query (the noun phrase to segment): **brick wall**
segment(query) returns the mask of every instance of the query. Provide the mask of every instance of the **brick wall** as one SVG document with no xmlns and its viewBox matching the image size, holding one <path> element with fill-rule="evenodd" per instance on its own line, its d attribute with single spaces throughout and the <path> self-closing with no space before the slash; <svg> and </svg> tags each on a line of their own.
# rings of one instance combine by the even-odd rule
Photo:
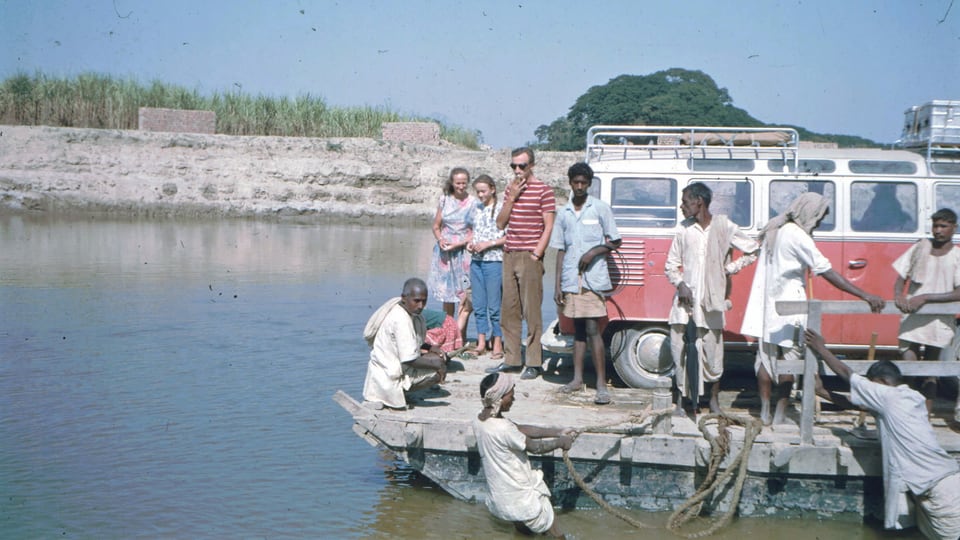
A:
<svg viewBox="0 0 960 540">
<path fill-rule="evenodd" d="M 138 126 L 140 130 L 149 131 L 214 134 L 216 125 L 216 114 L 212 111 L 184 110 L 160 108 L 152 108 L 140 107 L 138 113 Z"/>
<path fill-rule="evenodd" d="M 385 141 L 408 142 L 412 143 L 438 145 L 440 141 L 440 130 L 439 125 L 433 122 L 388 122 L 382 124 L 382 139 Z"/>
</svg>

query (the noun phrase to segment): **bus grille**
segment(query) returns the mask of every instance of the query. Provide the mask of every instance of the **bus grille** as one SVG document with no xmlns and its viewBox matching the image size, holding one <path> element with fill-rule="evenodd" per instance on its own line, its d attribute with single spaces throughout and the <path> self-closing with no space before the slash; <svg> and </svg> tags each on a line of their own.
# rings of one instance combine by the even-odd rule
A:
<svg viewBox="0 0 960 540">
<path fill-rule="evenodd" d="M 645 281 L 646 255 L 646 248 L 644 239 L 623 237 L 621 245 L 617 251 L 608 254 L 607 259 L 611 281 L 615 291 L 625 286 L 643 286 Z"/>
</svg>

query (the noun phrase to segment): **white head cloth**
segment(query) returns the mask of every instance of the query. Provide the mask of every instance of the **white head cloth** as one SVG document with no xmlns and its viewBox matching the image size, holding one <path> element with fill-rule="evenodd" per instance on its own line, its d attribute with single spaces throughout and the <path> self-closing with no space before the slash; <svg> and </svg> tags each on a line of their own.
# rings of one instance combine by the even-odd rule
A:
<svg viewBox="0 0 960 540">
<path fill-rule="evenodd" d="M 792 201 L 787 210 L 770 220 L 762 230 L 758 239 L 767 254 L 768 260 L 772 255 L 776 240 L 777 233 L 782 226 L 789 222 L 793 222 L 811 236 L 816 225 L 826 214 L 829 208 L 829 201 L 821 195 L 813 192 L 806 192 Z"/>
<path fill-rule="evenodd" d="M 485 418 L 494 417 L 499 415 L 502 399 L 508 392 L 514 388 L 515 384 L 512 376 L 507 373 L 500 373 L 495 383 L 487 390 L 482 398 L 484 409 L 482 414 Z"/>
</svg>

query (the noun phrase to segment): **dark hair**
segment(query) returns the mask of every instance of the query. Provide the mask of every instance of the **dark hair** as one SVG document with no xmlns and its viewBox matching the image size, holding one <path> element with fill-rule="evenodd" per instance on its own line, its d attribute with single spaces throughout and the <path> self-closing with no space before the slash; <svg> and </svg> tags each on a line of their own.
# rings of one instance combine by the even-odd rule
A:
<svg viewBox="0 0 960 540">
<path fill-rule="evenodd" d="M 511 158 L 516 157 L 522 154 L 527 154 L 529 158 L 529 164 L 534 166 L 535 162 L 535 157 L 533 149 L 529 147 L 520 147 L 515 149 L 511 153 Z"/>
<path fill-rule="evenodd" d="M 932 221 L 947 221 L 948 223 L 955 224 L 957 223 L 957 214 L 952 210 L 948 208 L 941 208 L 932 215 L 931 218 Z"/>
<path fill-rule="evenodd" d="M 567 172 L 569 180 L 573 180 L 575 176 L 582 176 L 592 183 L 592 179 L 594 178 L 594 172 L 590 166 L 583 162 L 578 162 L 571 166 Z"/>
<path fill-rule="evenodd" d="M 425 282 L 419 278 L 413 277 L 405 280 L 403 287 L 402 296 L 408 296 L 416 292 L 427 292 L 427 286 Z"/>
<path fill-rule="evenodd" d="M 891 385 L 897 385 L 901 383 L 902 377 L 899 368 L 891 360 L 880 360 L 871 365 L 866 373 L 866 377 L 871 380 L 882 380 Z"/>
<path fill-rule="evenodd" d="M 499 378 L 500 373 L 492 373 L 485 376 L 480 383 L 480 394 L 481 398 L 485 397 L 486 392 L 495 385 Z"/>
<path fill-rule="evenodd" d="M 490 210 L 491 217 L 495 218 L 495 212 L 497 197 L 497 189 L 495 181 L 488 174 L 482 174 L 473 181 L 472 185 L 475 187 L 479 184 L 483 183 L 488 185 L 492 190 L 494 194 L 493 197 L 493 203 Z"/>
<path fill-rule="evenodd" d="M 685 187 L 682 191 L 682 193 L 688 193 L 695 198 L 701 199 L 708 208 L 712 200 L 712 190 L 705 184 L 701 182 L 694 182 Z"/>
<path fill-rule="evenodd" d="M 462 174 L 466 175 L 468 184 L 470 180 L 470 176 L 468 171 L 464 168 L 460 167 L 455 167 L 457 168 L 452 169 L 444 185 L 443 190 L 444 195 L 452 195 L 454 192 L 453 180 L 456 175 Z"/>
</svg>

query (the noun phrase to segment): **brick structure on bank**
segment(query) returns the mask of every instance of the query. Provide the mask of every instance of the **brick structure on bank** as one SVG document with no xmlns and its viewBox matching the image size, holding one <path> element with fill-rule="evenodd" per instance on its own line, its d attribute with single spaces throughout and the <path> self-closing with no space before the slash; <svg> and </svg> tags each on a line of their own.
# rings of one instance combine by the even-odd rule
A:
<svg viewBox="0 0 960 540">
<path fill-rule="evenodd" d="M 216 126 L 216 114 L 212 111 L 188 110 L 140 107 L 138 111 L 138 129 L 145 131 L 193 133 L 214 134 Z"/>
<path fill-rule="evenodd" d="M 405 142 L 418 144 L 439 145 L 440 141 L 440 128 L 438 124 L 433 122 L 387 122 L 382 124 L 382 138 L 384 141 L 397 142 Z"/>
</svg>

